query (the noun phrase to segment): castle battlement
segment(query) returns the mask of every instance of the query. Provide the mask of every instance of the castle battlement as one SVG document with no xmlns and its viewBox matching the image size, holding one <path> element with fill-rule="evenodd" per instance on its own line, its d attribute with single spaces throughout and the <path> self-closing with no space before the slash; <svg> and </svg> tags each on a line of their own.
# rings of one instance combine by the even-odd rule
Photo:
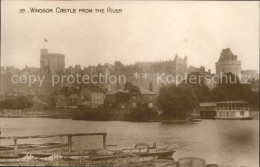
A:
<svg viewBox="0 0 260 167">
<path fill-rule="evenodd" d="M 147 61 L 139 61 L 135 62 L 135 66 L 139 67 L 142 72 L 168 72 L 177 74 L 181 73 L 185 73 L 187 72 L 188 60 L 187 56 L 186 56 L 183 58 L 180 57 L 176 54 L 174 59 L 166 60 Z M 130 67 L 129 65 L 125 67 Z"/>
</svg>

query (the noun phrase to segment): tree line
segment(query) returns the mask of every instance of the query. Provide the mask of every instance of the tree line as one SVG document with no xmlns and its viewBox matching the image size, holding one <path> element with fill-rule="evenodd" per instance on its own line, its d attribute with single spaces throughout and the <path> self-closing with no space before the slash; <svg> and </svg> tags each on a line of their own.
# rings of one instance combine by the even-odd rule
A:
<svg viewBox="0 0 260 167">
<path fill-rule="evenodd" d="M 191 112 L 199 106 L 199 103 L 206 102 L 212 102 L 232 100 L 239 100 L 248 101 L 251 107 L 258 111 L 259 107 L 259 92 L 253 92 L 250 85 L 240 83 L 238 77 L 231 73 L 227 73 L 221 78 L 223 82 L 219 82 L 213 90 L 211 91 L 202 79 L 200 82 L 196 82 L 190 83 L 188 75 L 187 82 L 183 82 L 177 86 L 173 84 L 169 85 L 165 85 L 160 88 L 159 94 L 157 100 L 159 107 L 162 111 L 162 115 L 167 118 L 176 119 L 184 119 L 188 117 Z M 199 81 L 199 74 L 197 74 L 195 78 Z"/>
</svg>

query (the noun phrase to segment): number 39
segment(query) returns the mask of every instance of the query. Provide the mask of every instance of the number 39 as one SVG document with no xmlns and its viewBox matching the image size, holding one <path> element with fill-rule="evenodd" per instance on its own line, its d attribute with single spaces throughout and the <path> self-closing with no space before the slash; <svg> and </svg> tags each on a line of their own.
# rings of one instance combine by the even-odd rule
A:
<svg viewBox="0 0 260 167">
<path fill-rule="evenodd" d="M 25 11 L 25 9 L 19 9 L 19 13 L 24 13 Z"/>
</svg>

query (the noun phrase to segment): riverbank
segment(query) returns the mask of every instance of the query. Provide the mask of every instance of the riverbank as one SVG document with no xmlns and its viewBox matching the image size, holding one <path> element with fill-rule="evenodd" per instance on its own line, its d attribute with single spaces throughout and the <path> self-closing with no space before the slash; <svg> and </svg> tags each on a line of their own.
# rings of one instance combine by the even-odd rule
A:
<svg viewBox="0 0 260 167">
<path fill-rule="evenodd" d="M 113 111 L 96 109 L 88 110 L 81 110 L 70 108 L 51 108 L 47 109 L 38 111 L 26 110 L 4 110 L 0 113 L 0 117 L 13 118 L 45 118 L 68 119 L 78 120 L 93 121 L 121 121 L 144 122 L 173 122 L 177 123 L 186 122 L 191 122 L 188 120 L 172 120 L 166 119 L 160 115 L 156 113 L 152 113 L 148 112 L 144 113 L 138 112 L 132 113 L 134 112 L 129 112 L 125 110 L 115 112 Z M 253 120 L 259 120 L 259 111 L 251 111 L 252 113 Z M 198 116 L 195 116 L 194 119 L 202 119 Z"/>
</svg>

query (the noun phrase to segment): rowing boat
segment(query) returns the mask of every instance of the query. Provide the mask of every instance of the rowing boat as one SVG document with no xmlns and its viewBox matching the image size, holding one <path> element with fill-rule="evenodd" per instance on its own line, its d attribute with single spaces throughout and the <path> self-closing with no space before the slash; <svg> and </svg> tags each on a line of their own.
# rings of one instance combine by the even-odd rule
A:
<svg viewBox="0 0 260 167">
<path fill-rule="evenodd" d="M 31 156 L 30 156 L 27 154 L 18 154 L 16 155 L 8 155 L 4 156 L 6 155 L 1 155 L 0 158 L 0 163 L 16 163 L 25 162 L 29 160 L 30 158 L 31 160 Z"/>
<path fill-rule="evenodd" d="M 175 151 L 175 149 L 167 148 L 169 147 L 157 148 L 155 143 L 152 147 L 145 143 L 138 143 L 140 144 L 136 144 L 134 148 L 129 148 L 123 149 L 118 152 L 122 153 L 129 153 L 137 155 L 141 157 L 145 157 L 156 156 L 159 158 L 157 159 L 172 159 L 172 157 Z M 108 150 L 111 151 L 113 150 Z M 115 151 L 117 152 L 119 151 Z"/>
</svg>

